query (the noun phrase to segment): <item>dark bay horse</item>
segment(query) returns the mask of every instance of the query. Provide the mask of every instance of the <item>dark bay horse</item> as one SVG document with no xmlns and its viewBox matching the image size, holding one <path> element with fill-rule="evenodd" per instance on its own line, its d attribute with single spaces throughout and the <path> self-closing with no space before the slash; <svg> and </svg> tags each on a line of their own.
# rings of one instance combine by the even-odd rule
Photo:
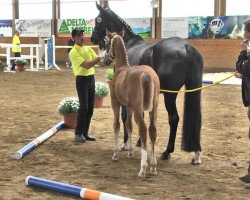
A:
<svg viewBox="0 0 250 200">
<path fill-rule="evenodd" d="M 126 128 L 128 135 L 128 158 L 134 158 L 131 142 L 131 135 L 133 127 L 132 124 L 132 115 L 134 112 L 134 118 L 137 125 L 138 125 L 139 135 L 141 139 L 141 168 L 138 177 L 145 177 L 146 173 L 147 165 L 147 127 L 143 115 L 144 111 L 149 111 L 150 124 L 148 130 L 151 143 L 151 149 L 150 174 L 154 176 L 157 172 L 156 167 L 157 163 L 154 150 L 155 143 L 157 135 L 156 127 L 157 111 L 159 99 L 160 82 L 157 74 L 150 66 L 144 65 L 130 67 L 124 43 L 122 37 L 115 33 L 109 33 L 107 30 L 107 42 L 106 47 L 107 53 L 103 62 L 107 65 L 111 65 L 111 61 L 115 60 L 115 65 L 114 69 L 115 75 L 111 82 L 111 103 L 114 115 L 114 121 L 115 145 L 114 154 L 112 158 L 115 161 L 119 159 L 118 155 L 119 149 L 119 135 L 120 125 L 119 118 L 121 106 L 125 106 L 127 113 Z"/>
<path fill-rule="evenodd" d="M 120 32 L 123 28 L 125 31 L 123 39 L 127 50 L 129 63 L 131 66 L 144 64 L 151 66 L 158 75 L 160 80 L 160 88 L 164 90 L 179 90 L 184 85 L 188 89 L 194 89 L 202 86 L 203 63 L 203 59 L 201 55 L 190 43 L 183 39 L 176 37 L 165 39 L 153 44 L 147 43 L 144 39 L 137 35 L 131 30 L 130 26 L 108 7 L 103 9 L 100 5 L 96 4 L 97 7 L 100 12 L 95 21 L 95 27 L 91 39 L 92 43 L 98 44 L 101 49 L 105 48 L 105 43 L 106 29 L 111 32 Z M 197 91 L 190 93 L 185 93 L 184 111 L 184 115 L 182 133 L 182 150 L 189 152 L 196 152 L 191 164 L 201 164 L 200 155 L 201 147 L 200 143 L 201 121 L 201 91 Z M 166 109 L 168 113 L 168 119 L 170 127 L 170 133 L 167 148 L 161 155 L 161 160 L 169 159 L 172 152 L 174 152 L 176 135 L 179 119 L 176 104 L 177 93 L 169 93 L 163 92 Z"/>
</svg>

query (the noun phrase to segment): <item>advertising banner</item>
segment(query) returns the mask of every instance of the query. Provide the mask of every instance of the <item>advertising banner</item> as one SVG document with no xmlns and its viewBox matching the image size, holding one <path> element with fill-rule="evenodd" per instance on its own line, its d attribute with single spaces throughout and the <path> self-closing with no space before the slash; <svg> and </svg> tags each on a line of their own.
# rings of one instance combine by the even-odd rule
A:
<svg viewBox="0 0 250 200">
<path fill-rule="evenodd" d="M 162 29 L 161 36 L 162 38 L 179 37 L 184 38 L 188 38 L 188 18 L 186 17 L 173 17 L 169 18 L 162 18 Z"/>
<path fill-rule="evenodd" d="M 58 28 L 57 33 L 59 37 L 70 37 L 71 35 L 72 30 L 77 27 L 83 29 L 85 33 L 85 37 L 91 37 L 93 30 L 95 26 L 95 20 L 93 19 L 87 19 L 81 18 L 83 19 L 59 19 L 58 22 Z M 150 18 L 127 18 L 123 20 L 130 25 L 132 29 L 136 34 L 140 35 L 144 38 L 149 38 L 150 36 Z"/>
<path fill-rule="evenodd" d="M 206 17 L 189 17 L 189 33 L 188 37 L 191 38 L 200 38 L 219 39 L 240 39 L 244 38 L 244 21 L 250 17 L 250 16 L 215 16 L 213 17 L 210 16 Z"/>
<path fill-rule="evenodd" d="M 151 18 L 125 18 L 124 20 L 131 28 L 134 33 L 141 36 L 141 37 L 147 39 L 145 38 L 150 38 L 151 34 L 150 19 Z"/>
<path fill-rule="evenodd" d="M 2 36 L 11 37 L 12 35 L 12 20 L 0 20 L 0 36 L 4 37 Z"/>
<path fill-rule="evenodd" d="M 91 35 L 93 31 L 95 24 L 95 20 L 93 19 L 86 19 L 83 18 L 79 19 L 59 19 L 58 22 L 58 28 L 57 35 L 60 37 L 70 37 L 71 35 L 72 30 L 77 27 L 83 29 L 85 33 L 85 37 L 91 37 Z"/>
<path fill-rule="evenodd" d="M 17 19 L 16 21 L 15 19 L 15 28 L 20 32 L 20 36 L 31 37 L 50 37 L 51 35 L 51 20 L 21 20 Z"/>
</svg>

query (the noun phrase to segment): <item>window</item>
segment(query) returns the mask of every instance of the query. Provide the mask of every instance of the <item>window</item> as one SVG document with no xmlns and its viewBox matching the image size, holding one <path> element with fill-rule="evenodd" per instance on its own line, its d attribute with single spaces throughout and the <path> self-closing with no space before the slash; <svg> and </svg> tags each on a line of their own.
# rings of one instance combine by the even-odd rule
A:
<svg viewBox="0 0 250 200">
<path fill-rule="evenodd" d="M 60 18 L 63 19 L 70 19 L 81 18 L 92 19 L 96 17 L 99 13 L 98 9 L 96 7 L 96 0 L 80 0 L 82 1 L 76 0 L 61 0 L 60 9 L 61 9 Z"/>
<path fill-rule="evenodd" d="M 122 0 L 118 1 L 113 0 L 109 0 L 109 6 L 111 10 L 112 10 L 122 18 L 150 18 L 152 17 L 152 13 L 151 0 Z"/>
<path fill-rule="evenodd" d="M 52 19 L 52 0 L 35 0 L 37 1 L 31 0 L 19 0 L 19 19 Z"/>
<path fill-rule="evenodd" d="M 249 9 L 250 7 L 250 1 L 246 0 L 236 0 L 238 1 L 232 0 L 227 0 L 226 9 L 226 14 L 227 16 L 240 15 L 250 15 Z"/>
<path fill-rule="evenodd" d="M 179 17 L 198 16 L 213 16 L 214 14 L 214 0 L 163 0 L 162 3 L 162 16 L 165 17 Z"/>
<path fill-rule="evenodd" d="M 1 0 L 0 3 L 0 19 L 12 19 L 12 0 Z"/>
</svg>

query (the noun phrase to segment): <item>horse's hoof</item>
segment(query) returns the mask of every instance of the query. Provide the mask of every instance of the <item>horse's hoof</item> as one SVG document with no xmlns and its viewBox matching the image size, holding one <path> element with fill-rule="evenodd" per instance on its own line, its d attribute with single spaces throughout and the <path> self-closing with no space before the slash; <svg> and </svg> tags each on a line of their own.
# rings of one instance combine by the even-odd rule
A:
<svg viewBox="0 0 250 200">
<path fill-rule="evenodd" d="M 156 168 L 151 168 L 150 170 L 150 174 L 153 176 L 157 174 L 157 172 Z"/>
<path fill-rule="evenodd" d="M 126 144 L 123 144 L 121 150 L 124 151 L 128 151 L 128 146 L 127 148 Z"/>
<path fill-rule="evenodd" d="M 200 165 L 201 164 L 201 160 L 196 160 L 193 158 L 191 162 L 192 165 Z"/>
<path fill-rule="evenodd" d="M 120 158 L 114 155 L 112 158 L 113 161 L 118 161 L 119 159 Z"/>
<path fill-rule="evenodd" d="M 141 174 L 139 173 L 137 177 L 138 178 L 140 179 L 145 178 L 145 174 Z"/>
<path fill-rule="evenodd" d="M 141 142 L 142 141 L 138 140 L 135 146 L 137 147 L 141 147 Z"/>
<path fill-rule="evenodd" d="M 160 160 L 169 160 L 171 157 L 170 153 L 167 153 L 166 152 L 162 153 L 162 155 L 160 156 Z"/>
<path fill-rule="evenodd" d="M 128 153 L 128 158 L 133 159 L 131 158 L 135 158 L 134 157 L 133 153 Z"/>
</svg>

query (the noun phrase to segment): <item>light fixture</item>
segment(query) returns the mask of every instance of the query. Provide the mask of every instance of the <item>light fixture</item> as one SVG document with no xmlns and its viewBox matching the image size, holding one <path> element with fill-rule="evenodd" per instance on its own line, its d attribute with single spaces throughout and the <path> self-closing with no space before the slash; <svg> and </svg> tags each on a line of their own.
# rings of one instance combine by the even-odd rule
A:
<svg viewBox="0 0 250 200">
<path fill-rule="evenodd" d="M 158 0 L 151 0 L 151 6 L 154 8 L 158 8 Z"/>
</svg>

